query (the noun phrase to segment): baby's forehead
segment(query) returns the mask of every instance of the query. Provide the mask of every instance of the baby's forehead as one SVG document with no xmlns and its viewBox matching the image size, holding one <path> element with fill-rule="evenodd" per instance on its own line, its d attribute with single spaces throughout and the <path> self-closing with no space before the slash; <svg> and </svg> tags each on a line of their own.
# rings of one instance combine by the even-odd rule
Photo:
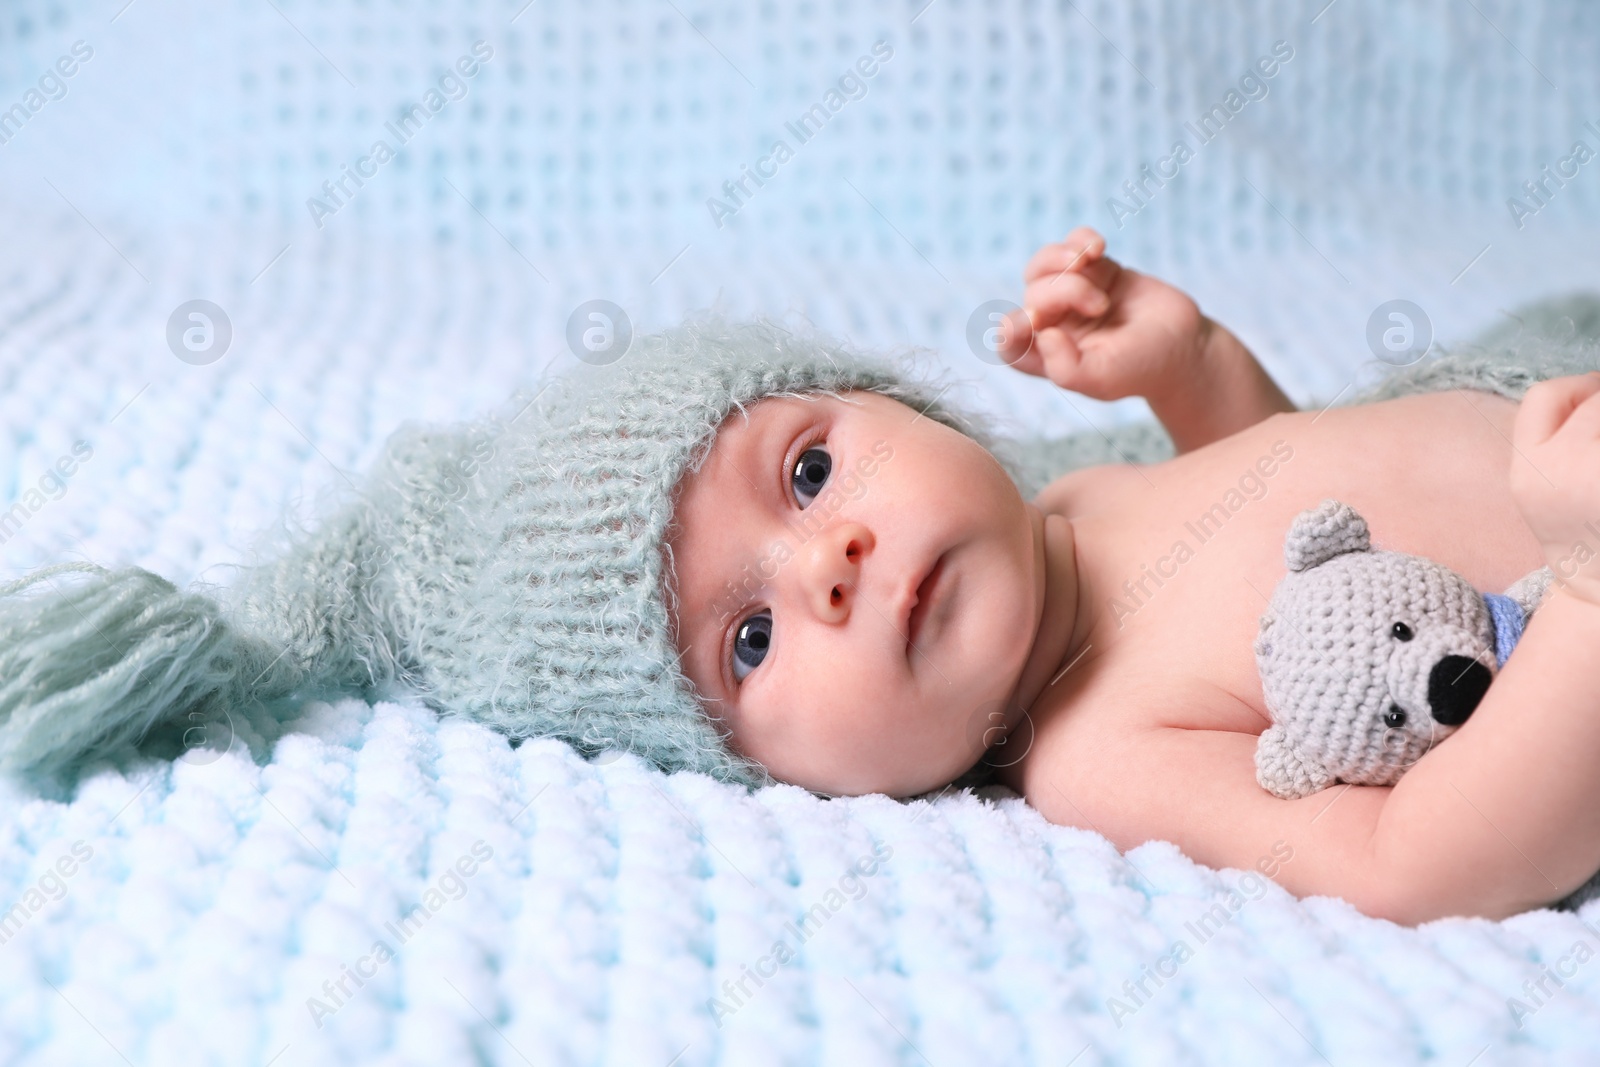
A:
<svg viewBox="0 0 1600 1067">
<path fill-rule="evenodd" d="M 781 394 L 769 396 L 729 412 L 711 436 L 696 450 L 681 475 L 675 492 L 679 499 L 694 485 L 727 483 L 728 492 L 750 484 L 752 466 L 770 458 L 770 452 L 786 435 L 798 433 L 808 422 L 822 418 L 835 422 L 842 418 L 878 418 L 890 413 L 904 413 L 908 419 L 916 413 L 894 398 L 870 390 L 854 389 L 831 393 Z"/>
<path fill-rule="evenodd" d="M 885 412 L 884 404 L 902 408 L 898 401 L 868 390 L 851 390 L 836 394 L 774 395 L 731 412 L 681 475 L 675 490 L 668 540 L 680 557 L 696 550 L 715 552 L 724 542 L 737 543 L 741 515 L 752 508 L 781 504 L 781 487 L 777 465 L 794 439 L 819 419 L 831 424 L 858 415 L 868 417 Z"/>
<path fill-rule="evenodd" d="M 680 513 L 693 497 L 720 486 L 727 493 L 750 485 L 752 466 L 773 447 L 783 435 L 826 412 L 831 413 L 829 402 L 833 399 L 825 394 L 808 394 L 801 396 L 770 396 L 729 412 L 711 435 L 699 447 L 681 475 L 677 486 L 675 513 Z"/>
</svg>

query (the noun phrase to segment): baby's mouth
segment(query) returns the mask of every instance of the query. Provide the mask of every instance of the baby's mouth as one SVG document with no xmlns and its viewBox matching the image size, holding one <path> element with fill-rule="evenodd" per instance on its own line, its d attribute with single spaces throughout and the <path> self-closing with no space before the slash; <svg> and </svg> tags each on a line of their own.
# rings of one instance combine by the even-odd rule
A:
<svg viewBox="0 0 1600 1067">
<path fill-rule="evenodd" d="M 918 641 L 923 623 L 932 606 L 932 601 L 937 591 L 938 583 L 943 573 L 944 556 L 941 555 L 916 589 L 916 599 L 908 617 L 908 650 L 913 647 L 920 649 Z"/>
</svg>

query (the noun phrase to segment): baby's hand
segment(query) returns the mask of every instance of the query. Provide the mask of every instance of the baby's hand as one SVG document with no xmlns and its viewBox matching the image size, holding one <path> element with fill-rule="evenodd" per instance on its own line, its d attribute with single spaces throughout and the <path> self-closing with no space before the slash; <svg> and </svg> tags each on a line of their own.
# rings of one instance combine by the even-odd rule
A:
<svg viewBox="0 0 1600 1067">
<path fill-rule="evenodd" d="M 1576 596 L 1600 607 L 1600 540 L 1593 531 L 1600 529 L 1600 372 L 1542 381 L 1529 389 L 1516 416 L 1513 431 L 1516 454 L 1512 462 L 1510 483 L 1513 496 L 1528 526 L 1540 542 L 1557 582 Z"/>
<path fill-rule="evenodd" d="M 1160 280 L 1123 267 L 1105 255 L 1105 239 L 1087 226 L 1075 229 L 1064 242 L 1044 246 L 1031 259 L 1024 271 L 1025 291 L 1021 310 L 1009 316 L 999 353 L 1019 370 L 1048 378 L 1057 385 L 1096 399 L 1110 400 L 1184 388 L 1198 369 L 1210 323 L 1189 296 Z"/>
</svg>

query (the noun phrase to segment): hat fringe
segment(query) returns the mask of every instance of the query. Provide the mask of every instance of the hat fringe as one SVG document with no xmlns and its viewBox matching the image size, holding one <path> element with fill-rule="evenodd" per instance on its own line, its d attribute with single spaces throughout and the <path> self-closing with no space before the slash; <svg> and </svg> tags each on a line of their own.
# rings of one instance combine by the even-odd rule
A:
<svg viewBox="0 0 1600 1067">
<path fill-rule="evenodd" d="M 137 567 L 112 570 L 92 564 L 70 563 L 42 567 L 0 588 L 0 769 L 13 773 L 60 773 L 90 756 L 138 742 L 157 724 L 213 721 L 248 692 L 256 697 L 280 695 L 306 679 L 300 665 L 230 625 L 217 602 L 201 594 L 181 591 L 161 576 Z M 81 579 L 57 582 L 76 573 Z"/>
</svg>

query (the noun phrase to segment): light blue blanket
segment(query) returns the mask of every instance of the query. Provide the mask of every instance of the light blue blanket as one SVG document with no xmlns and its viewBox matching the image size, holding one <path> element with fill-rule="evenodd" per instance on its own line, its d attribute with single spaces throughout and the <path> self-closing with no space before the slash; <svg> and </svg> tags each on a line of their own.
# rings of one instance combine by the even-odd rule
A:
<svg viewBox="0 0 1600 1067">
<path fill-rule="evenodd" d="M 572 364 L 566 320 L 583 300 L 610 299 L 645 330 L 705 305 L 800 316 L 867 345 L 921 345 L 1012 432 L 1099 436 L 1147 412 L 1068 396 L 973 354 L 967 325 L 982 302 L 1020 296 L 1020 269 L 1035 246 L 1089 221 L 1127 264 L 1172 279 L 1245 339 L 1301 404 L 1347 399 L 1382 375 L 1367 329 L 1381 303 L 1412 300 L 1446 344 L 1496 325 L 1515 347 L 1526 300 L 1600 285 L 1600 162 L 1576 160 L 1575 141 L 1600 151 L 1600 12 L 1582 3 L 1080 3 L 748 5 L 733 0 L 392 6 L 244 0 L 21 0 L 0 30 L 0 578 L 73 557 L 225 584 L 282 517 L 314 522 L 402 421 L 465 418 Z M 958 793 L 907 805 L 882 797 L 826 802 L 789 787 L 746 796 L 698 777 L 664 777 L 627 758 L 587 765 L 553 742 L 520 746 L 407 703 L 307 705 L 293 730 L 252 757 L 249 722 L 214 723 L 190 760 L 106 766 L 66 794 L 8 785 L 0 812 L 0 1063 L 635 1064 L 1583 1063 L 1600 1021 L 1600 910 L 1398 928 L 1328 899 L 1297 901 L 1251 872 L 1206 870 L 1159 841 L 1120 856 L 1099 834 L 1050 825 L 1015 798 Z M 224 308 L 231 336 L 186 347 L 181 305 L 200 298 Z"/>
</svg>

